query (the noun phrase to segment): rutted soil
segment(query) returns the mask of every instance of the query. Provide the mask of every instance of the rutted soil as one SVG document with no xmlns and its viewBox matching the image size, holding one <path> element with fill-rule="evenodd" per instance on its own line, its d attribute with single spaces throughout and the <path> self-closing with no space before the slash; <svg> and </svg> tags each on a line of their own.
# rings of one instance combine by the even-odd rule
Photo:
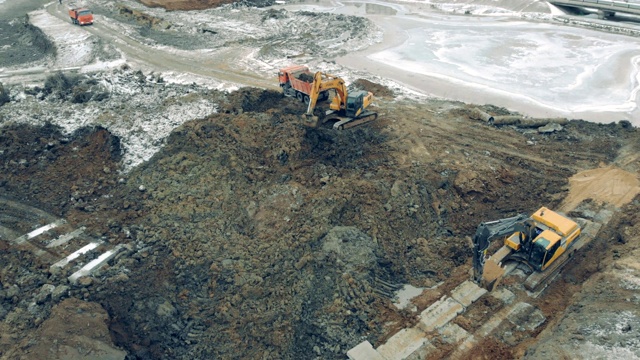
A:
<svg viewBox="0 0 640 360">
<path fill-rule="evenodd" d="M 7 86 L 10 102 L 0 107 L 0 196 L 43 209 L 109 243 L 127 243 L 132 249 L 93 280 L 72 287 L 30 250 L 12 245 L 8 230 L 0 232 L 1 265 L 0 278 L 0 355 L 5 359 L 38 354 L 63 357 L 62 352 L 45 352 L 89 342 L 97 349 L 122 357 L 119 347 L 132 359 L 258 358 L 271 359 L 344 358 L 346 351 L 365 339 L 376 345 L 415 320 L 413 314 L 395 309 L 380 282 L 430 287 L 443 281 L 434 293 L 444 292 L 468 277 L 471 259 L 469 240 L 479 222 L 530 212 L 542 205 L 559 209 L 569 194 L 569 178 L 582 170 L 615 166 L 637 174 L 640 132 L 625 122 L 597 124 L 573 120 L 550 131 L 495 125 L 470 119 L 476 106 L 429 98 L 419 102 L 395 99 L 393 89 L 362 78 L 353 83 L 378 95 L 374 108 L 381 114 L 375 123 L 341 132 L 325 127 L 314 129 L 305 126 L 304 105 L 275 91 L 247 88 L 228 93 L 191 85 L 166 84 L 160 76 L 123 67 L 114 71 L 76 76 L 54 74 L 40 87 Z M 622 355 L 637 349 L 637 329 L 631 325 L 618 328 L 599 317 L 595 327 L 584 328 L 585 323 L 594 321 L 586 310 L 613 300 L 606 294 L 619 293 L 608 282 L 618 276 L 626 292 L 618 308 L 637 316 L 630 304 L 637 304 L 636 262 L 624 253 L 636 250 L 638 242 L 637 196 L 594 244 L 582 253 L 539 305 L 550 324 L 539 336 L 540 344 L 527 353 L 531 339 L 518 339 L 514 348 L 493 337 L 475 354 L 488 358 L 531 356 L 552 357 L 565 350 L 549 339 L 565 336 L 568 352 L 586 342 L 607 348 L 598 335 L 619 333 L 629 346 L 616 348 Z M 76 344 L 56 338 L 55 329 L 69 319 L 64 313 L 79 299 L 90 317 L 104 323 L 106 310 L 110 339 L 98 323 Z M 478 310 L 460 319 L 460 327 L 473 329 L 485 314 Z M 511 115 L 507 109 L 486 105 L 480 109 L 493 115 Z M 174 120 L 165 129 L 156 129 L 162 117 Z M 494 312 L 496 304 L 488 302 L 478 309 Z M 71 337 L 79 335 L 77 329 L 65 329 Z M 84 320 L 80 312 L 68 323 Z M 42 226 L 26 222 L 18 228 Z M 418 311 L 430 304 L 423 299 Z"/>
</svg>

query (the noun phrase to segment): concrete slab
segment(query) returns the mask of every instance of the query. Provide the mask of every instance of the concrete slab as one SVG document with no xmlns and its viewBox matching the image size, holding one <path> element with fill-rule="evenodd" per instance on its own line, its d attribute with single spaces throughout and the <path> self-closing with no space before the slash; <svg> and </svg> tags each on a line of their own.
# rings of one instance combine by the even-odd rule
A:
<svg viewBox="0 0 640 360">
<path fill-rule="evenodd" d="M 53 268 L 57 267 L 62 268 L 83 254 L 94 249 L 99 246 L 102 242 L 90 242 L 90 243 L 79 249 L 74 252 L 63 259 L 57 262 L 50 267 Z"/>
<path fill-rule="evenodd" d="M 432 358 L 434 353 L 438 350 L 434 345 L 429 342 L 426 342 L 425 344 L 415 351 L 404 360 L 423 360 L 427 359 Z"/>
<path fill-rule="evenodd" d="M 468 332 L 456 324 L 452 323 L 448 323 L 437 331 L 441 335 L 441 339 L 445 342 L 451 344 L 456 344 L 464 340 L 470 336 Z"/>
<path fill-rule="evenodd" d="M 448 297 L 443 297 L 420 314 L 420 320 L 417 326 L 424 332 L 431 332 L 443 326 L 458 315 L 460 313 L 464 311 L 464 307 L 460 303 L 453 299 Z"/>
<path fill-rule="evenodd" d="M 80 277 L 91 275 L 95 271 L 116 255 L 123 249 L 123 245 L 121 244 L 110 250 L 109 250 L 102 254 L 97 258 L 84 265 L 81 269 L 74 273 L 68 278 L 71 283 L 75 284 Z"/>
<path fill-rule="evenodd" d="M 495 298 L 500 300 L 504 303 L 507 304 L 511 304 L 515 298 L 515 294 L 509 290 L 505 288 L 500 288 L 491 292 L 490 295 Z"/>
<path fill-rule="evenodd" d="M 475 337 L 472 335 L 461 342 L 460 345 L 449 355 L 448 359 L 462 359 L 469 358 L 467 354 L 479 344 Z"/>
<path fill-rule="evenodd" d="M 480 343 L 482 342 L 482 339 L 490 335 L 505 319 L 514 309 L 516 305 L 511 305 L 503 308 L 497 312 L 474 333 L 465 339 L 449 357 L 451 359 L 464 359 L 468 358 L 468 353 Z"/>
<path fill-rule="evenodd" d="M 387 360 L 383 356 L 378 353 L 368 341 L 364 341 L 347 352 L 347 355 L 350 360 Z"/>
<path fill-rule="evenodd" d="M 15 245 L 19 245 L 46 232 L 50 230 L 66 223 L 65 219 L 60 219 L 56 221 L 36 229 L 26 234 L 15 239 L 13 242 Z"/>
<path fill-rule="evenodd" d="M 400 310 L 405 309 L 411 310 L 413 312 L 418 311 L 415 305 L 411 303 L 411 299 L 415 298 L 421 294 L 425 288 L 418 288 L 413 286 L 409 284 L 405 284 L 400 290 L 396 291 L 393 305 Z"/>
<path fill-rule="evenodd" d="M 403 360 L 426 344 L 428 340 L 425 333 L 419 329 L 414 327 L 415 328 L 406 328 L 401 330 L 397 333 L 387 340 L 387 342 L 376 349 L 378 353 L 382 355 L 387 360 Z"/>
<path fill-rule="evenodd" d="M 512 324 L 530 331 L 534 330 L 538 327 L 543 324 L 546 318 L 539 309 L 532 305 L 524 302 L 520 302 L 515 305 L 515 307 L 508 313 L 507 318 Z"/>
<path fill-rule="evenodd" d="M 69 233 L 62 235 L 57 239 L 53 241 L 47 245 L 47 248 L 51 248 L 59 246 L 64 244 L 83 233 L 85 229 L 86 228 L 82 227 L 80 228 L 75 230 Z"/>
<path fill-rule="evenodd" d="M 486 337 L 490 334 L 505 320 L 508 315 L 512 312 L 516 305 L 511 305 L 501 309 L 497 312 L 474 333 L 475 337 L 480 339 Z"/>
<path fill-rule="evenodd" d="M 462 305 L 462 306 L 467 307 L 470 305 L 483 295 L 487 293 L 486 289 L 480 287 L 476 284 L 471 281 L 467 280 L 456 287 L 451 293 L 451 297 Z"/>
</svg>

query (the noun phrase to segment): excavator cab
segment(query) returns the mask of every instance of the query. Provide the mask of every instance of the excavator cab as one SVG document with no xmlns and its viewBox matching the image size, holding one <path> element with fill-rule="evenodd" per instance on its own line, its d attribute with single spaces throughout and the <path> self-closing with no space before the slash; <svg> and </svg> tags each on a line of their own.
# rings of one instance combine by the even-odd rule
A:
<svg viewBox="0 0 640 360">
<path fill-rule="evenodd" d="M 557 251 L 561 244 L 561 237 L 549 230 L 544 230 L 533 242 L 529 260 L 529 264 L 534 267 L 538 271 L 543 271 L 553 260 Z"/>
<path fill-rule="evenodd" d="M 365 95 L 368 93 L 364 91 L 357 91 L 349 93 L 346 103 L 345 115 L 349 117 L 354 117 L 358 116 L 360 111 L 364 108 L 363 104 Z"/>
</svg>

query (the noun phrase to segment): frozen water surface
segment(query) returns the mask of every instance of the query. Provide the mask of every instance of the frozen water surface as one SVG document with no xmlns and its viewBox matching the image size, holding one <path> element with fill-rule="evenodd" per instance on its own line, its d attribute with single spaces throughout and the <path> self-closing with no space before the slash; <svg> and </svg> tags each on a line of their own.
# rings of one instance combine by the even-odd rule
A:
<svg viewBox="0 0 640 360">
<path fill-rule="evenodd" d="M 471 21 L 459 22 L 433 22 L 407 31 L 408 40 L 400 46 L 370 55 L 370 58 L 399 68 L 430 76 L 446 79 L 469 87 L 513 95 L 541 105 L 564 111 L 591 111 L 595 110 L 630 111 L 635 108 L 635 95 L 638 86 L 637 75 L 637 65 L 640 48 L 631 45 L 629 37 L 611 35 L 574 28 L 516 21 L 501 21 L 492 23 Z"/>
</svg>

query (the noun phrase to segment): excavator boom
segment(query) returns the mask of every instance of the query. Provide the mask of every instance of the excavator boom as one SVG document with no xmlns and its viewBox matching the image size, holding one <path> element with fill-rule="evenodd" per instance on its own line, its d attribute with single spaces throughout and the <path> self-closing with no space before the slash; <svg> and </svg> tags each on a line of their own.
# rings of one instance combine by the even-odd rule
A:
<svg viewBox="0 0 640 360">
<path fill-rule="evenodd" d="M 489 222 L 484 222 L 479 225 L 473 238 L 473 261 L 474 279 L 477 283 L 481 283 L 484 267 L 486 251 L 493 239 L 503 237 L 515 233 L 520 233 L 530 237 L 531 229 L 531 224 L 527 222 L 528 216 L 523 214 L 516 216 Z M 525 243 L 525 239 L 522 239 L 521 243 Z"/>
</svg>

